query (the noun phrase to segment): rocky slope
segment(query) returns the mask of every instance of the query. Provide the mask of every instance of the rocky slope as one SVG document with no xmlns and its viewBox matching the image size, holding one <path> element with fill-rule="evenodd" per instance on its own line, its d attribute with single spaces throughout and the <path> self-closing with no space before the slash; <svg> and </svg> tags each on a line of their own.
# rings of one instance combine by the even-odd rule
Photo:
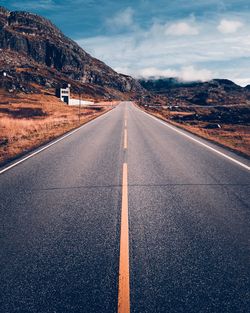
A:
<svg viewBox="0 0 250 313">
<path fill-rule="evenodd" d="M 165 79 L 160 79 L 140 80 L 141 85 L 149 91 L 167 98 L 167 104 L 172 105 L 224 105 L 247 104 L 250 100 L 250 90 L 249 86 L 244 88 L 236 84 L 229 80 L 223 79 L 215 79 L 208 82 L 181 82 L 174 78 L 167 78 Z"/>
<path fill-rule="evenodd" d="M 6 86 L 9 90 L 16 89 L 20 89 L 24 91 L 38 91 L 40 86 L 47 88 L 53 88 L 64 83 L 71 83 L 75 92 L 81 91 L 92 96 L 96 95 L 110 98 L 119 97 L 123 94 L 127 94 L 131 97 L 135 97 L 147 93 L 136 80 L 131 77 L 117 73 L 102 62 L 92 57 L 87 53 L 73 41 L 67 37 L 48 20 L 37 15 L 25 12 L 11 12 L 0 6 L 0 84 Z M 3 78 L 3 71 L 7 72 L 7 77 Z"/>
</svg>

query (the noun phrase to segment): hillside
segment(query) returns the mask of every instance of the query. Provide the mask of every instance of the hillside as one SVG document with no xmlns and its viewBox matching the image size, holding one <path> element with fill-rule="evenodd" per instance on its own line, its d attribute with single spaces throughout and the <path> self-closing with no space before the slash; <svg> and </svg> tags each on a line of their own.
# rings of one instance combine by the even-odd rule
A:
<svg viewBox="0 0 250 313">
<path fill-rule="evenodd" d="M 105 64 L 91 56 L 73 41 L 65 36 L 61 31 L 48 20 L 37 15 L 25 12 L 11 12 L 0 6 L 0 86 L 4 87 L 10 91 L 19 90 L 26 92 L 40 92 L 41 86 L 46 89 L 54 88 L 60 85 L 70 83 L 75 93 L 81 92 L 91 97 L 112 98 L 118 98 L 126 96 L 133 97 L 146 93 L 139 83 L 131 77 L 117 73 Z M 7 72 L 7 77 L 3 78 L 3 71 Z"/>
<path fill-rule="evenodd" d="M 229 80 L 223 79 L 216 79 L 206 82 L 181 82 L 174 78 L 166 78 L 162 79 L 139 80 L 142 86 L 149 91 L 154 93 L 165 97 L 167 101 L 168 105 L 226 105 L 247 104 L 250 99 L 250 90 L 249 86 L 244 88 L 236 84 Z"/>
</svg>

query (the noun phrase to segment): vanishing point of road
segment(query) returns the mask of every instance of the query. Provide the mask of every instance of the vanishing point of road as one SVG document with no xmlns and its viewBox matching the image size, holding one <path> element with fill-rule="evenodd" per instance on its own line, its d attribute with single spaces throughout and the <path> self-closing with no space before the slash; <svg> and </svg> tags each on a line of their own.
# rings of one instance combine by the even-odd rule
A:
<svg viewBox="0 0 250 313">
<path fill-rule="evenodd" d="M 114 109 L 46 148 L 7 170 L 0 168 L 0 208 L 1 212 L 0 233 L 0 312 L 5 313 L 113 313 L 147 313 L 227 313 L 248 313 L 250 306 L 250 243 L 249 188 L 250 184 L 249 161 L 228 151 L 149 116 L 129 102 L 123 102 Z"/>
</svg>

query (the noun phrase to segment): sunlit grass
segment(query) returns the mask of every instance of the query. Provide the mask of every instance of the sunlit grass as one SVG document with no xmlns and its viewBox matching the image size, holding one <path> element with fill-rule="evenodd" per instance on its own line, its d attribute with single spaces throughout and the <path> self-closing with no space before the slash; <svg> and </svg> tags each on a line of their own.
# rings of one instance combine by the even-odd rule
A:
<svg viewBox="0 0 250 313">
<path fill-rule="evenodd" d="M 0 163 L 12 158 L 44 143 L 76 127 L 101 114 L 110 108 L 104 107 L 98 110 L 94 109 L 84 108 L 80 108 L 80 123 L 79 120 L 79 107 L 69 107 L 52 95 L 30 95 L 20 94 L 14 97 L 7 95 L 2 92 L 0 99 Z M 40 112 L 40 116 L 30 116 L 30 112 Z M 29 111 L 29 115 L 25 116 L 25 111 Z"/>
</svg>

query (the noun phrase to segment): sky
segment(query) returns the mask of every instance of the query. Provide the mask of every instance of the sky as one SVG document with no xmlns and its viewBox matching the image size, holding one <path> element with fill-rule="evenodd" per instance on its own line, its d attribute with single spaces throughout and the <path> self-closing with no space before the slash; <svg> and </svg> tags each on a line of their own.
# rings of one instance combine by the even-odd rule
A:
<svg viewBox="0 0 250 313">
<path fill-rule="evenodd" d="M 39 0 L 34 1 L 28 0 L 0 0 L 0 5 L 12 10 L 28 11 L 39 14 L 49 19 L 68 36 L 77 42 L 82 48 L 93 56 L 103 61 L 117 71 L 137 78 L 142 77 L 146 78 L 153 77 L 176 77 L 185 81 L 200 80 L 205 81 L 215 78 L 227 78 L 243 86 L 250 84 L 250 0 L 244 0 L 133 0 Z"/>
</svg>

